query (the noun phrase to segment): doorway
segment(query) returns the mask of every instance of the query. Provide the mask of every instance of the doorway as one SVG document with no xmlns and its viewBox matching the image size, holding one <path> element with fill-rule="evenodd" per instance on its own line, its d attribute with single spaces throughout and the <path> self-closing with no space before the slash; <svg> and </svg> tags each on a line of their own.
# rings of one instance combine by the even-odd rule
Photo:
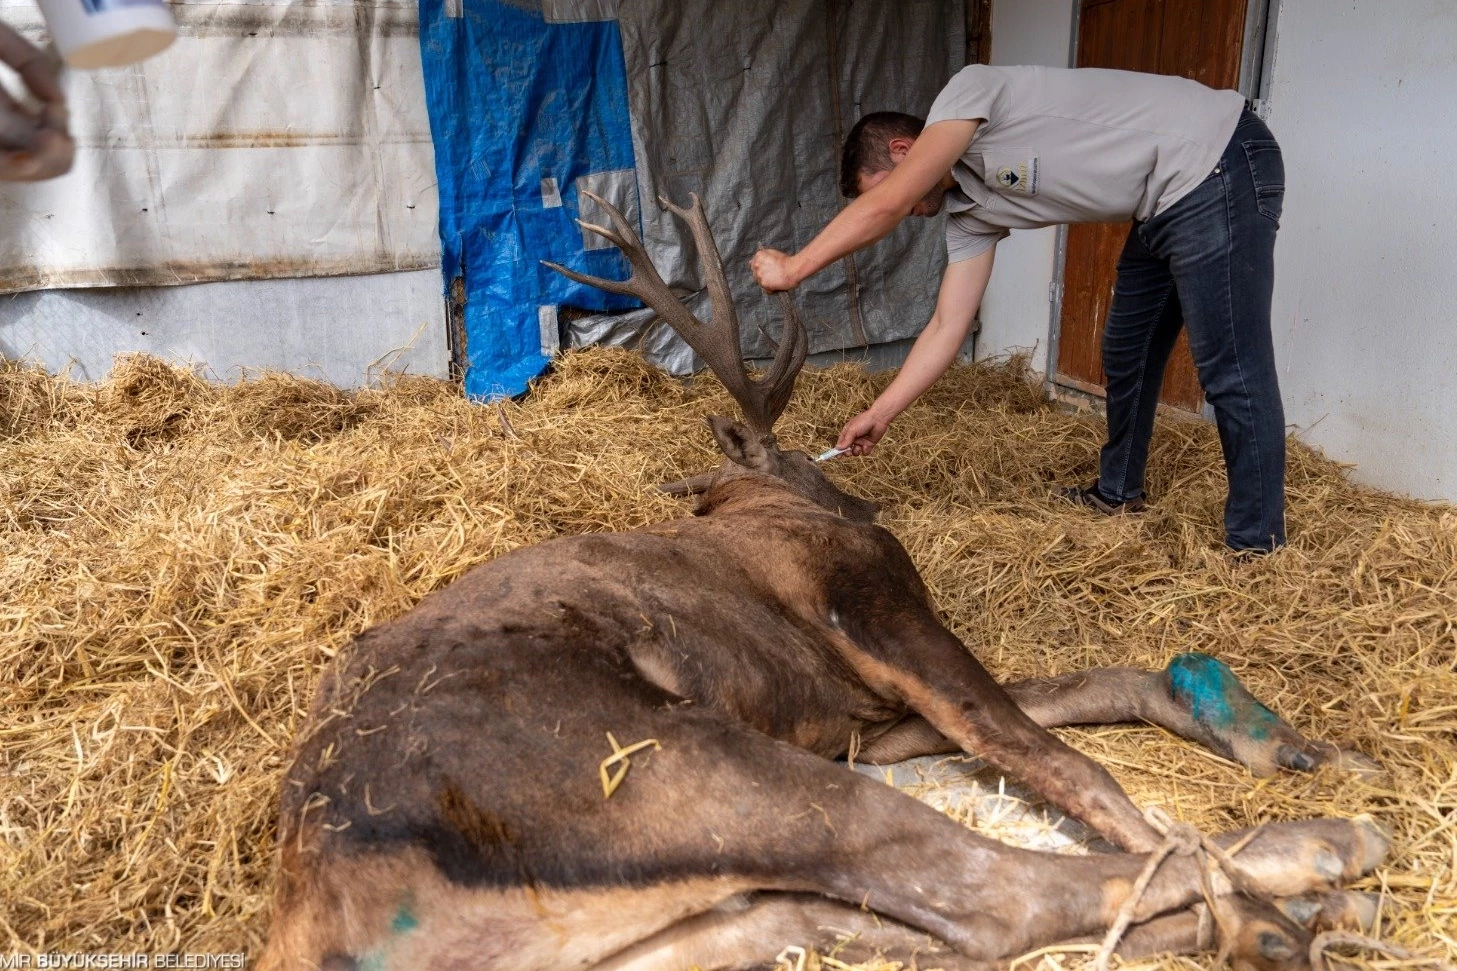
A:
<svg viewBox="0 0 1457 971">
<path fill-rule="evenodd" d="M 1237 88 L 1253 99 L 1258 93 L 1271 0 L 1079 0 L 1075 66 L 1111 68 L 1188 77 L 1215 88 Z M 1104 380 L 1100 351 L 1102 332 L 1112 295 L 1117 262 L 1131 224 L 1078 224 L 1066 228 L 1054 383 L 1102 397 Z M 1185 334 L 1181 334 L 1166 369 L 1161 395 L 1162 403 L 1197 413 L 1204 399 Z"/>
</svg>

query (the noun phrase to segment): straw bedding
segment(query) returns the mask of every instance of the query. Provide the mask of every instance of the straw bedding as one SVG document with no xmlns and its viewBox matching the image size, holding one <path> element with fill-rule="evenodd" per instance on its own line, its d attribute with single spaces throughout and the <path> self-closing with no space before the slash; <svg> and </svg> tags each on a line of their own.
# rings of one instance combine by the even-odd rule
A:
<svg viewBox="0 0 1457 971">
<path fill-rule="evenodd" d="M 516 547 L 564 534 L 633 527 L 688 511 L 651 487 L 717 461 L 701 416 L 733 411 L 715 380 L 679 384 L 623 351 L 569 354 L 523 404 L 469 405 L 447 384 L 406 377 L 358 394 L 272 374 L 224 387 L 148 358 L 124 359 L 102 385 L 78 384 L 0 363 L 0 874 L 0 950 L 257 951 L 267 930 L 274 796 L 290 743 L 320 668 L 362 628 L 391 618 L 472 566 Z M 874 458 L 834 462 L 829 473 L 850 490 L 884 503 L 883 521 L 909 548 L 952 627 L 998 676 L 1015 677 L 1113 663 L 1161 666 L 1179 650 L 1203 649 L 1226 659 L 1260 696 L 1304 732 L 1354 743 L 1390 770 L 1376 785 L 1325 773 L 1263 780 L 1156 729 L 1129 727 L 1066 732 L 1068 739 L 1106 764 L 1139 802 L 1214 831 L 1280 818 L 1371 813 L 1395 833 L 1395 855 L 1364 887 L 1384 894 L 1380 935 L 1431 957 L 1457 959 L 1457 511 L 1358 488 L 1335 463 L 1295 444 L 1289 466 L 1290 548 L 1256 563 L 1231 564 L 1220 547 L 1223 470 L 1212 428 L 1196 421 L 1161 420 L 1149 474 L 1154 506 L 1144 517 L 1109 521 L 1048 498 L 1051 485 L 1091 478 L 1102 422 L 1049 409 L 1018 362 L 955 369 L 898 423 Z M 806 374 L 778 432 L 785 445 L 819 451 L 888 379 L 842 367 Z"/>
</svg>

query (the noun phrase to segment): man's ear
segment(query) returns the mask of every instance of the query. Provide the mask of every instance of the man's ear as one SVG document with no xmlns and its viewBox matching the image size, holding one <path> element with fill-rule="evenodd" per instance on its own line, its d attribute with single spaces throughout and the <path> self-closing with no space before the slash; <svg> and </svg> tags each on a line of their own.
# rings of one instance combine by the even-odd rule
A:
<svg viewBox="0 0 1457 971">
<path fill-rule="evenodd" d="M 887 144 L 892 163 L 897 164 L 906 156 L 916 139 L 904 136 L 893 136 Z"/>
<path fill-rule="evenodd" d="M 766 447 L 749 429 L 737 422 L 721 416 L 710 416 L 707 421 L 721 450 L 730 460 L 747 469 L 773 475 L 778 473 L 780 457 L 777 452 Z"/>
</svg>

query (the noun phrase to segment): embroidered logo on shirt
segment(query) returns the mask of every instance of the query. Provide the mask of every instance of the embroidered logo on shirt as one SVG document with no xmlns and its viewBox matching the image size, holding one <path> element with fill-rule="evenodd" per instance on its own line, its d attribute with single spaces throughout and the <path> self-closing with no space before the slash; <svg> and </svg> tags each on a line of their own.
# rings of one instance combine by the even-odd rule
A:
<svg viewBox="0 0 1457 971">
<path fill-rule="evenodd" d="M 1028 196 L 1036 196 L 1038 184 L 1038 157 L 1033 157 L 1014 164 L 1000 166 L 996 173 L 997 182 L 1003 191 Z"/>
</svg>

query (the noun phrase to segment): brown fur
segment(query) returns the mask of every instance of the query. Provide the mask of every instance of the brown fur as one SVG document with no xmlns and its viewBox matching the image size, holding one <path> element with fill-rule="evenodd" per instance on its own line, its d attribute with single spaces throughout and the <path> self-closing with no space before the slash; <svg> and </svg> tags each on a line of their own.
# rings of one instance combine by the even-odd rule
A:
<svg viewBox="0 0 1457 971">
<path fill-rule="evenodd" d="M 872 523 L 873 506 L 838 492 L 803 455 L 767 450 L 751 455 L 715 425 L 728 464 L 695 516 L 626 533 L 566 538 L 521 550 L 479 568 L 394 622 L 368 631 L 337 659 L 322 682 L 283 787 L 275 926 L 263 968 L 589 968 L 639 947 L 644 968 L 660 966 L 664 934 L 690 941 L 721 939 L 723 920 L 702 918 L 741 893 L 784 893 L 767 926 L 799 926 L 824 896 L 874 911 L 977 962 L 1091 932 L 1110 921 L 1142 863 L 1139 856 L 1057 857 L 1017 850 L 976 836 L 927 807 L 829 762 L 862 738 L 900 757 L 956 743 L 1019 776 L 1048 798 L 1130 849 L 1145 849 L 1157 839 L 1109 775 L 1044 730 L 1060 712 L 1090 717 L 1107 706 L 1081 683 L 1028 683 L 1029 717 L 936 618 L 910 558 L 890 533 Z M 1327 823 L 1267 830 L 1246 853 L 1296 892 L 1330 886 L 1375 864 L 1385 843 L 1360 825 Z M 1191 866 L 1175 862 L 1152 885 L 1141 910 L 1149 916 L 1192 902 L 1199 882 Z M 597 765 L 611 754 L 608 732 L 623 746 L 650 739 L 611 798 L 604 797 Z"/>
</svg>

